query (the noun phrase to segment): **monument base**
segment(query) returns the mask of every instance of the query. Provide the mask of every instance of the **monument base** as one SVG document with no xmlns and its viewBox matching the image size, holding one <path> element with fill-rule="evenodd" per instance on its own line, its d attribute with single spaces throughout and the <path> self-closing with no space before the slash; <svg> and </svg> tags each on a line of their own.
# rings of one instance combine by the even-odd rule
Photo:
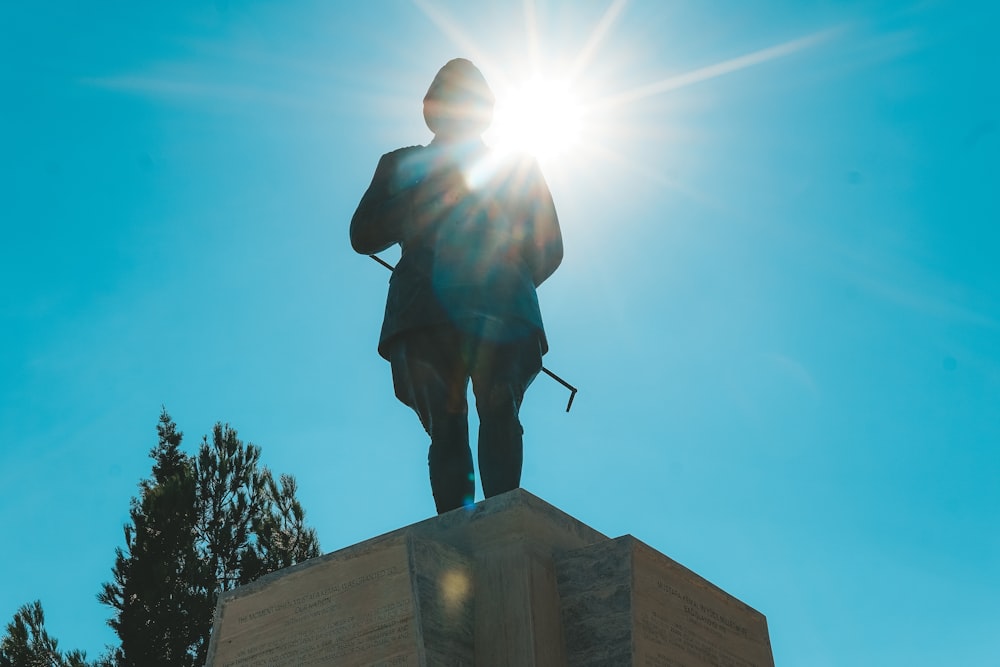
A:
<svg viewBox="0 0 1000 667">
<path fill-rule="evenodd" d="M 765 616 L 629 535 L 612 540 L 521 489 L 457 510 L 271 574 L 220 596 L 208 653 L 208 667 L 395 666 L 424 667 L 605 667 L 614 666 L 671 667 L 774 667 Z"/>
</svg>

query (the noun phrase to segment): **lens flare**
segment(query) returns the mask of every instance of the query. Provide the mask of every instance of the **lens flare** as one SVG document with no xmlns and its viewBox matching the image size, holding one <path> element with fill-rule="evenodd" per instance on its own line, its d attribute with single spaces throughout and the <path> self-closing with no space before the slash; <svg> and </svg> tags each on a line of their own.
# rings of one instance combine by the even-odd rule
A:
<svg viewBox="0 0 1000 667">
<path fill-rule="evenodd" d="M 513 151 L 530 153 L 541 160 L 553 158 L 570 150 L 579 140 L 583 123 L 583 109 L 566 81 L 535 77 L 508 91 L 498 98 L 490 139 L 493 146 L 505 152 Z"/>
<path fill-rule="evenodd" d="M 450 612 L 456 612 L 461 610 L 469 599 L 472 591 L 472 583 L 468 571 L 457 569 L 452 569 L 442 574 L 439 584 L 441 597 L 445 608 Z"/>
</svg>

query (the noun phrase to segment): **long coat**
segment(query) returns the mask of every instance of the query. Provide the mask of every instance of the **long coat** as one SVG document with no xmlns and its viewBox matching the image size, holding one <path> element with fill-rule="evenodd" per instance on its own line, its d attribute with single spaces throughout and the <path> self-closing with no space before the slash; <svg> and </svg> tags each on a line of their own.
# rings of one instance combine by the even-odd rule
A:
<svg viewBox="0 0 1000 667">
<path fill-rule="evenodd" d="M 411 330 L 447 324 L 500 343 L 536 334 L 544 354 L 547 346 L 535 288 L 553 273 L 563 258 L 562 238 L 551 195 L 536 161 L 522 157 L 499 157 L 479 140 L 462 144 L 438 143 L 399 149 L 381 157 L 372 180 L 351 221 L 350 234 L 353 248 L 360 253 L 373 255 L 399 242 L 402 254 L 390 281 L 378 352 L 388 360 L 391 341 Z"/>
</svg>

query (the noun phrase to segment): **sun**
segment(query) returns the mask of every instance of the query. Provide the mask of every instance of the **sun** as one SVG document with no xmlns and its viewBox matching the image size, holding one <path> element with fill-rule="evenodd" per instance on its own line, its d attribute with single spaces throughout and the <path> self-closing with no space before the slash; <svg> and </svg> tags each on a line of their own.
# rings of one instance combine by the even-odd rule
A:
<svg viewBox="0 0 1000 667">
<path fill-rule="evenodd" d="M 488 137 L 492 146 L 500 151 L 529 153 L 541 161 L 549 161 L 567 156 L 579 142 L 583 126 L 583 108 L 567 81 L 535 77 L 498 95 L 492 126 Z"/>
<path fill-rule="evenodd" d="M 493 124 L 483 137 L 499 156 L 512 153 L 533 155 L 549 171 L 576 171 L 595 160 L 627 170 L 696 197 L 688 188 L 648 167 L 640 157 L 622 152 L 623 148 L 648 128 L 624 120 L 622 114 L 629 114 L 646 100 L 664 95 L 678 95 L 683 89 L 792 55 L 822 43 L 843 32 L 843 28 L 836 26 L 678 73 L 649 77 L 644 84 L 617 75 L 616 57 L 603 48 L 629 0 L 611 0 L 588 34 L 580 33 L 579 48 L 571 51 L 559 40 L 549 40 L 538 19 L 534 1 L 523 2 L 526 43 L 517 42 L 514 53 L 506 49 L 515 40 L 501 40 L 502 51 L 494 53 L 480 47 L 470 33 L 431 0 L 413 0 L 415 4 L 440 32 L 482 67 L 496 97 Z M 675 133 L 668 118 L 647 129 L 654 137 Z M 603 74 L 596 76 L 591 65 L 601 62 Z M 516 78 L 515 74 L 534 73 L 527 79 Z"/>
</svg>

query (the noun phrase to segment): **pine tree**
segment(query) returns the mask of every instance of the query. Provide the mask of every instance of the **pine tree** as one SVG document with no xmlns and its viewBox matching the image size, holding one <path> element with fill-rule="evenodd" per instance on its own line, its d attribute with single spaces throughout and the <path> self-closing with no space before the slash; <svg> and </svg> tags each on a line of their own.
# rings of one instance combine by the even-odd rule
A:
<svg viewBox="0 0 1000 667">
<path fill-rule="evenodd" d="M 315 530 L 306 526 L 304 509 L 296 497 L 297 486 L 293 476 L 281 474 L 277 483 L 268 471 L 266 479 L 268 494 L 271 503 L 268 511 L 258 518 L 255 528 L 257 539 L 255 554 L 259 559 L 259 567 L 262 573 L 278 570 L 319 555 L 319 545 Z M 261 575 L 251 575 L 255 579 Z"/>
<path fill-rule="evenodd" d="M 140 496 L 132 499 L 131 524 L 124 527 L 125 549 L 117 548 L 113 582 L 104 584 L 98 600 L 113 607 L 115 614 L 108 622 L 118 635 L 121 643 L 112 656 L 120 667 L 163 667 L 197 665 L 204 651 L 202 647 L 210 629 L 212 609 L 210 577 L 197 549 L 196 538 L 199 519 L 197 504 L 197 481 L 195 464 L 179 448 L 183 436 L 164 409 L 158 426 L 159 444 L 149 453 L 154 461 L 151 478 L 140 482 Z"/>
<path fill-rule="evenodd" d="M 305 525 L 303 508 L 296 498 L 295 478 L 283 474 L 276 483 L 270 471 L 260 464 L 260 447 L 241 441 L 230 425 L 215 424 L 210 441 L 206 435 L 195 459 L 180 451 L 182 435 L 164 409 L 158 427 L 159 445 L 150 452 L 154 461 L 152 477 L 140 483 L 140 495 L 132 501 L 131 524 L 125 527 L 125 549 L 117 549 L 112 582 L 106 583 L 98 598 L 115 610 L 109 622 L 122 643 L 110 656 L 116 667 L 200 666 L 205 662 L 213 612 L 219 592 L 251 581 L 271 571 L 320 555 L 316 532 Z"/>
<path fill-rule="evenodd" d="M 85 654 L 79 651 L 72 651 L 64 656 L 58 649 L 58 642 L 48 634 L 44 626 L 44 613 L 40 600 L 20 607 L 6 627 L 6 633 L 0 640 L 0 667 L 98 667 L 87 662 Z"/>
<path fill-rule="evenodd" d="M 268 501 L 266 484 L 267 474 L 259 465 L 260 449 L 254 445 L 240 441 L 236 431 L 228 425 L 215 424 L 211 442 L 205 437 L 200 447 L 197 462 L 199 509 L 199 540 L 216 583 L 221 590 L 228 590 L 248 581 L 258 574 L 244 575 L 244 564 L 256 563 L 254 521 L 264 514 Z"/>
<path fill-rule="evenodd" d="M 294 477 L 282 474 L 277 482 L 268 468 L 260 465 L 260 447 L 240 441 L 236 431 L 227 425 L 216 424 L 212 440 L 204 439 L 199 451 L 197 468 L 198 472 L 201 523 L 199 536 L 219 590 L 227 590 L 252 581 L 267 573 L 319 555 L 319 544 L 314 530 L 306 528 L 303 508 L 295 496 L 297 489 Z"/>
</svg>

